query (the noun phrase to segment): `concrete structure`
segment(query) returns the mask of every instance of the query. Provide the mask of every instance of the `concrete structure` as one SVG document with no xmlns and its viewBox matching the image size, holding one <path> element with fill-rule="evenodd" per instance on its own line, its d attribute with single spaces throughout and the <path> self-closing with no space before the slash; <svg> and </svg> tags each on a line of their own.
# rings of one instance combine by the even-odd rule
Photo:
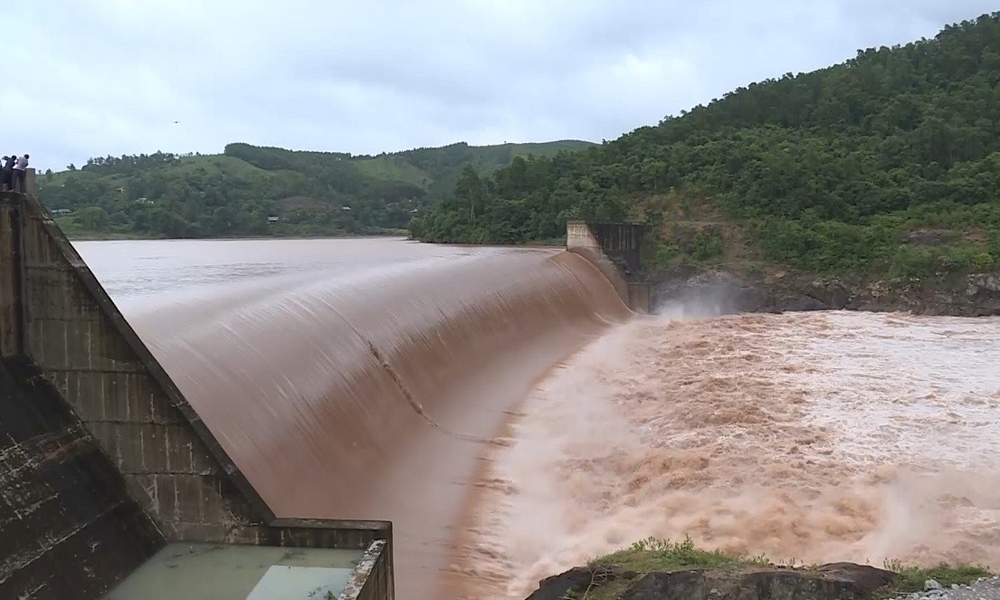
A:
<svg viewBox="0 0 1000 600">
<path fill-rule="evenodd" d="M 640 271 L 640 251 L 646 227 L 642 224 L 630 223 L 590 223 L 589 227 L 601 250 L 610 258 L 629 276 L 637 275 Z"/>
<path fill-rule="evenodd" d="M 641 250 L 644 228 L 643 224 L 623 223 L 591 223 L 581 220 L 568 220 L 567 225 L 567 250 L 582 255 L 598 267 L 611 282 L 622 299 L 631 310 L 644 313 L 649 311 L 650 284 L 640 279 L 640 266 Z"/>
<path fill-rule="evenodd" d="M 23 357 L 10 357 L 0 362 L 0 598 L 100 598 L 114 583 L 138 567 L 164 544 L 163 535 L 137 502 L 129 495 L 124 481 L 79 420 L 74 418 L 36 366 Z"/>
<path fill-rule="evenodd" d="M 356 572 L 351 574 L 348 598 L 393 598 L 391 523 L 380 521 L 306 521 L 277 519 L 196 414 L 111 301 L 108 295 L 34 196 L 0 192 L 0 410 L 0 479 L 4 482 L 0 505 L 0 598 L 100 598 L 137 567 L 172 542 L 351 550 L 356 553 Z"/>
</svg>

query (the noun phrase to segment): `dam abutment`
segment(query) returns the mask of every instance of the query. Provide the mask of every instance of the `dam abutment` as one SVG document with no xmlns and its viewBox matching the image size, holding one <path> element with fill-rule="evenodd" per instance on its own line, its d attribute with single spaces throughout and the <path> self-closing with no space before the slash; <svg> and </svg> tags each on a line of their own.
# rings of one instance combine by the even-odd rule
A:
<svg viewBox="0 0 1000 600">
<path fill-rule="evenodd" d="M 650 308 L 650 285 L 642 276 L 640 254 L 646 227 L 639 223 L 617 223 L 595 222 L 571 219 L 567 221 L 566 246 L 568 251 L 584 257 L 596 267 L 609 280 L 621 299 L 631 310 L 641 313 L 648 313 Z"/>
</svg>

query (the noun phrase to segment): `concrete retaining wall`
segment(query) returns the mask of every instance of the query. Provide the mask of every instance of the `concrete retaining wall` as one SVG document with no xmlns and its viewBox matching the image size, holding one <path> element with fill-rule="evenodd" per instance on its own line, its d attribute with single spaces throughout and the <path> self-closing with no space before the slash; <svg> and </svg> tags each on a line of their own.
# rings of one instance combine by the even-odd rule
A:
<svg viewBox="0 0 1000 600">
<path fill-rule="evenodd" d="M 22 353 L 34 361 L 80 418 L 125 478 L 133 493 L 170 539 L 230 542 L 253 538 L 255 528 L 274 516 L 231 462 L 122 317 L 82 260 L 45 214 L 26 203 L 21 219 L 21 281 Z"/>
<path fill-rule="evenodd" d="M 593 223 L 590 227 L 598 245 L 605 254 L 615 262 L 620 264 L 631 274 L 638 274 L 641 268 L 640 259 L 640 253 L 644 232 L 644 225 L 633 223 Z"/>
<path fill-rule="evenodd" d="M 165 544 L 164 537 L 127 491 L 126 484 L 79 419 L 67 411 L 57 393 L 37 369 L 23 357 L 0 361 L 0 536 L 0 598 L 35 598 L 39 599 L 96 598 L 104 594 Z"/>
<path fill-rule="evenodd" d="M 638 270 L 640 235 L 632 232 L 633 226 L 623 223 L 624 233 L 610 224 L 603 224 L 604 238 L 598 238 L 598 226 L 579 220 L 568 220 L 567 225 L 567 250 L 581 255 L 597 267 L 608 279 L 624 302 L 631 310 L 644 313 L 649 311 L 649 284 L 645 282 L 628 280 L 625 273 L 608 257 L 608 252 L 621 254 L 622 263 L 634 262 L 635 266 L 631 271 L 635 274 Z M 602 240 L 612 245 L 606 250 L 602 245 Z"/>
<path fill-rule="evenodd" d="M 601 251 L 601 247 L 587 222 L 580 220 L 569 220 L 567 223 L 567 239 L 566 241 L 567 249 L 587 249 L 597 251 Z"/>
<path fill-rule="evenodd" d="M 385 540 L 380 576 L 388 577 L 379 585 L 392 597 L 392 562 L 391 523 L 380 521 L 341 521 L 279 520 L 260 498 L 139 339 L 44 208 L 31 196 L 0 192 L 0 358 L 23 360 L 51 385 L 67 413 L 79 420 L 83 431 L 119 473 L 128 492 L 168 540 L 284 546 L 367 549 L 376 540 Z"/>
</svg>

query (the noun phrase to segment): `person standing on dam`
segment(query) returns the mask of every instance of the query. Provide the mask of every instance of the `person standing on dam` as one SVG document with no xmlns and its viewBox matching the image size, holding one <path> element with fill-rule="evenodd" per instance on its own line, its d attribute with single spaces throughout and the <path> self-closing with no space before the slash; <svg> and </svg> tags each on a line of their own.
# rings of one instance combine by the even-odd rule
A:
<svg viewBox="0 0 1000 600">
<path fill-rule="evenodd" d="M 15 191 L 22 193 L 27 193 L 26 178 L 26 174 L 29 163 L 29 155 L 26 153 L 17 159 L 13 166 L 13 172 L 15 179 Z"/>
<path fill-rule="evenodd" d="M 0 191 L 8 191 L 13 190 L 13 168 L 17 158 L 13 155 L 2 157 L 2 168 L 0 168 Z"/>
</svg>

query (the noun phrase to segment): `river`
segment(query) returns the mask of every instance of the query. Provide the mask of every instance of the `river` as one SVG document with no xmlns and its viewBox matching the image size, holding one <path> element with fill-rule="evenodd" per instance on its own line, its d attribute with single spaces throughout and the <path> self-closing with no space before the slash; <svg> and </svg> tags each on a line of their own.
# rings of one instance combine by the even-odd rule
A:
<svg viewBox="0 0 1000 600">
<path fill-rule="evenodd" d="M 927 318 L 892 314 L 828 313 L 682 318 L 677 311 L 629 320 L 607 282 L 577 257 L 551 250 L 427 246 L 394 239 L 327 240 L 78 242 L 74 244 L 134 327 L 272 508 L 282 516 L 393 519 L 398 589 L 401 600 L 435 597 L 523 598 L 545 577 L 647 536 L 694 539 L 699 544 L 790 561 L 977 561 L 1000 567 L 1000 358 L 1000 319 Z"/>
</svg>

